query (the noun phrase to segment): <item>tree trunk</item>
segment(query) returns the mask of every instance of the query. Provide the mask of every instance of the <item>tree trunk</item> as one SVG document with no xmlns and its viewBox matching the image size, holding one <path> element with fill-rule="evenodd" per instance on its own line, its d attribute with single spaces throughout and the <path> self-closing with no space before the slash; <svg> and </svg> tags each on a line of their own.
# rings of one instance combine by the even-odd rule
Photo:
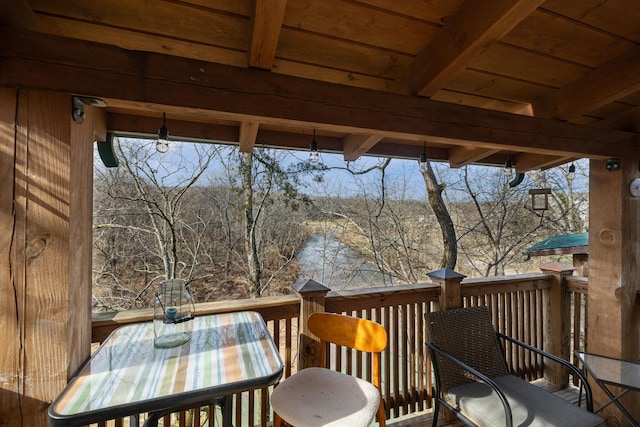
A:
<svg viewBox="0 0 640 427">
<path fill-rule="evenodd" d="M 429 203 L 433 210 L 440 226 L 444 245 L 443 255 L 440 268 L 448 268 L 454 270 L 457 262 L 457 240 L 454 225 L 446 206 L 442 197 L 442 193 L 444 186 L 438 183 L 429 161 L 427 161 L 426 166 L 422 173 L 427 188 Z"/>
<path fill-rule="evenodd" d="M 249 284 L 252 297 L 259 297 L 261 292 L 261 285 L 260 281 L 261 275 L 261 269 L 258 254 L 256 238 L 256 224 L 253 212 L 253 157 L 252 153 L 241 153 L 242 184 L 245 197 L 244 215 L 245 217 L 245 244 L 248 267 Z"/>
</svg>

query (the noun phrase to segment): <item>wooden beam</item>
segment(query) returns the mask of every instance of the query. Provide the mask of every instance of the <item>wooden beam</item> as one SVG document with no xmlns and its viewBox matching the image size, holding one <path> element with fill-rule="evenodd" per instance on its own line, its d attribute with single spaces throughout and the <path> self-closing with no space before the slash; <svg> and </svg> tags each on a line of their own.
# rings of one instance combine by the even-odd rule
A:
<svg viewBox="0 0 640 427">
<path fill-rule="evenodd" d="M 479 161 L 499 152 L 499 149 L 489 149 L 481 147 L 479 148 L 464 146 L 458 146 L 449 150 L 449 163 L 451 168 L 459 168 Z"/>
<path fill-rule="evenodd" d="M 198 116 L 205 112 L 222 120 L 257 122 L 285 127 L 318 128 L 344 133 L 374 133 L 387 137 L 414 141 L 435 138 L 495 148 L 512 147 L 520 151 L 572 157 L 606 158 L 616 156 L 624 146 L 636 146 L 635 134 L 590 127 L 435 101 L 423 98 L 309 80 L 252 69 L 246 69 L 152 53 L 124 50 L 113 46 L 28 32 L 0 28 L 0 86 L 45 88 L 90 96 L 127 100 L 146 108 L 180 108 L 187 114 Z M 307 141 L 298 148 L 309 146 Z"/>
<path fill-rule="evenodd" d="M 563 157 L 559 158 L 556 156 L 549 156 L 538 154 L 526 153 L 522 153 L 515 156 L 514 162 L 517 172 L 526 172 L 539 169 L 548 169 L 571 161 L 572 157 Z"/>
<path fill-rule="evenodd" d="M 640 46 L 620 56 L 609 61 L 565 86 L 536 101 L 533 105 L 536 116 L 550 118 L 555 118 L 563 120 L 570 120 L 640 90 Z"/>
<path fill-rule="evenodd" d="M 226 143 L 237 143 L 240 139 L 238 126 L 223 125 L 172 119 L 166 122 L 172 138 L 178 138 L 187 140 L 206 141 L 210 142 L 215 141 Z M 160 122 L 158 118 L 134 115 L 122 113 L 108 113 L 107 118 L 107 129 L 112 133 L 153 138 L 157 138 L 157 129 Z"/>
<path fill-rule="evenodd" d="M 249 48 L 248 66 L 268 70 L 272 68 L 275 55 L 286 8 L 287 0 L 255 0 L 252 18 L 251 33 L 251 45 Z"/>
<path fill-rule="evenodd" d="M 595 126 L 616 129 L 631 132 L 640 133 L 640 107 L 634 107 L 630 109 L 595 123 Z"/>
<path fill-rule="evenodd" d="M 259 123 L 255 122 L 242 122 L 240 126 L 239 135 L 239 146 L 240 152 L 247 153 L 252 153 L 255 144 L 258 131 L 259 127 Z"/>
<path fill-rule="evenodd" d="M 372 135 L 350 134 L 343 139 L 343 145 L 344 161 L 354 161 L 367 152 L 383 138 L 381 135 Z"/>
<path fill-rule="evenodd" d="M 497 0 L 489 2 L 481 0 L 467 0 L 459 10 L 447 20 L 442 28 L 423 51 L 419 54 L 397 82 L 397 86 L 402 92 L 431 97 L 461 71 L 486 48 L 497 41 L 533 12 L 545 0 Z"/>
</svg>

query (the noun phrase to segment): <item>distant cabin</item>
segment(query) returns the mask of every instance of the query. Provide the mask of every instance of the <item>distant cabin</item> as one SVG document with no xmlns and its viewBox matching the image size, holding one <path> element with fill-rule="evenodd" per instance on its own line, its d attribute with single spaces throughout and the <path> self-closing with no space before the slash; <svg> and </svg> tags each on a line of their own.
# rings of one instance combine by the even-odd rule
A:
<svg viewBox="0 0 640 427">
<path fill-rule="evenodd" d="M 552 236 L 533 245 L 527 249 L 524 253 L 527 260 L 535 256 L 573 255 L 573 265 L 576 269 L 575 274 L 588 277 L 588 232 L 583 233 L 578 233 Z"/>
</svg>

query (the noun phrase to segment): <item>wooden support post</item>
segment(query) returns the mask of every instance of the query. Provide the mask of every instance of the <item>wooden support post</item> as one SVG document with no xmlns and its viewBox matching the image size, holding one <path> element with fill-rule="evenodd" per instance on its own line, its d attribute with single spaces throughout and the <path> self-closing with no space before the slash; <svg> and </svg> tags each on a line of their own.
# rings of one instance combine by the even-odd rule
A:
<svg viewBox="0 0 640 427">
<path fill-rule="evenodd" d="M 325 298 L 330 289 L 323 285 L 312 280 L 302 280 L 293 285 L 293 289 L 301 296 L 301 302 L 299 322 L 299 347 L 298 370 L 315 366 L 321 366 L 321 362 L 319 359 L 319 340 L 314 336 L 310 332 L 307 325 L 307 319 L 312 313 L 325 311 Z"/>
<path fill-rule="evenodd" d="M 544 301 L 544 348 L 547 352 L 570 361 L 570 345 L 571 317 L 570 306 L 566 289 L 566 277 L 571 276 L 575 268 L 555 262 L 551 262 L 539 267 L 542 271 L 553 275 L 553 283 L 548 295 Z M 545 363 L 544 377 L 546 381 L 561 388 L 567 387 L 569 380 L 569 373 L 568 369 L 556 363 Z"/>
<path fill-rule="evenodd" d="M 633 197 L 629 191 L 631 180 L 640 176 L 640 150 L 632 149 L 622 155 L 619 168 L 610 168 L 611 162 L 591 160 L 589 175 L 590 199 L 589 210 L 589 267 L 586 351 L 612 357 L 638 361 L 640 352 L 640 303 L 637 293 L 640 286 L 638 263 L 640 255 L 640 197 Z M 629 393 L 621 400 L 636 418 L 640 420 L 640 393 Z M 602 413 L 607 420 L 607 425 L 625 425 L 625 420 L 614 405 L 609 405 Z M 593 384 L 595 407 L 609 400 L 597 386 Z"/>
<path fill-rule="evenodd" d="M 434 271 L 427 274 L 433 282 L 440 286 L 440 293 L 438 305 L 438 310 L 448 310 L 462 307 L 461 282 L 466 276 L 447 268 Z M 457 419 L 453 412 L 444 407 L 442 409 L 442 416 L 447 422 L 451 423 Z"/>
<path fill-rule="evenodd" d="M 439 301 L 439 310 L 445 310 L 462 307 L 461 286 L 461 282 L 466 276 L 447 268 L 446 268 L 428 273 L 427 274 L 434 283 L 440 285 L 441 289 Z"/>
<path fill-rule="evenodd" d="M 104 117 L 98 109 L 87 107 L 84 124 L 78 124 L 72 120 L 72 96 L 68 94 L 0 87 L 0 253 L 0 339 L 4 347 L 0 364 L 0 425 L 48 426 L 46 414 L 49 403 L 65 385 L 70 377 L 90 354 L 91 335 L 92 178 L 94 129 L 98 122 L 104 123 Z"/>
</svg>

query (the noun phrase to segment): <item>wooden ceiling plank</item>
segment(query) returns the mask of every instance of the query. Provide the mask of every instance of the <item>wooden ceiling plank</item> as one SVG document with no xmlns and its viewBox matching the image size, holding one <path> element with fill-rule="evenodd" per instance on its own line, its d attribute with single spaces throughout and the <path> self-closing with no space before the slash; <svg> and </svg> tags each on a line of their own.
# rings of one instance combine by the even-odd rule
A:
<svg viewBox="0 0 640 427">
<path fill-rule="evenodd" d="M 377 144 L 384 136 L 378 135 L 370 135 L 348 134 L 343 140 L 343 145 L 344 161 L 354 161 L 364 154 Z"/>
<path fill-rule="evenodd" d="M 579 126 L 553 120 L 535 118 L 434 101 L 424 98 L 376 91 L 296 78 L 253 69 L 245 69 L 145 52 L 126 51 L 111 46 L 3 28 L 0 34 L 0 69 L 0 85 L 18 87 L 44 88 L 97 97 L 119 99 L 138 103 L 147 109 L 154 105 L 164 111 L 170 106 L 182 109 L 185 114 L 197 114 L 204 111 L 220 119 L 325 129 L 343 133 L 368 133 L 408 140 L 414 147 L 416 140 L 435 138 L 463 141 L 455 145 L 478 144 L 490 148 L 532 152 L 557 156 L 603 158 L 618 156 L 627 147 L 636 147 L 637 135 L 608 129 Z"/>
<path fill-rule="evenodd" d="M 425 40 L 430 39 L 440 28 L 441 17 L 431 21 L 418 19 L 414 16 L 425 10 L 427 5 L 421 4 L 412 14 L 404 15 L 389 11 L 390 3 L 383 7 L 373 7 L 369 2 L 353 1 L 340 1 L 338 8 L 334 1 L 302 1 L 298 0 L 289 2 L 283 24 L 285 28 L 294 29 L 298 33 L 315 34 L 316 37 L 338 40 L 347 40 L 351 43 L 380 48 L 386 50 L 414 55 L 424 48 Z"/>
<path fill-rule="evenodd" d="M 259 122 L 249 122 L 243 121 L 240 126 L 239 135 L 239 142 L 240 152 L 247 153 L 252 153 L 253 151 L 256 140 L 259 127 Z"/>
<path fill-rule="evenodd" d="M 490 2 L 479 0 L 469 0 L 450 18 L 422 52 L 414 60 L 396 84 L 405 92 L 430 97 L 442 88 L 486 48 L 498 40 L 534 11 L 545 0 L 497 0 Z"/>
<path fill-rule="evenodd" d="M 229 48 L 193 41 L 171 38 L 159 35 L 152 35 L 133 30 L 111 27 L 84 22 L 64 19 L 41 14 L 40 19 L 45 26 L 62 28 L 63 32 L 55 32 L 55 34 L 72 38 L 115 45 L 125 49 L 146 51 L 164 54 L 168 52 L 180 52 L 183 57 L 205 61 L 215 62 L 242 67 L 246 66 L 247 62 L 246 53 L 237 49 Z"/>
<path fill-rule="evenodd" d="M 462 146 L 458 146 L 449 150 L 449 163 L 451 168 L 459 168 L 479 161 L 499 152 L 500 150 L 496 149 L 478 148 Z"/>
<path fill-rule="evenodd" d="M 273 64 L 287 4 L 287 0 L 255 0 L 251 26 L 251 43 L 248 53 L 248 58 L 249 66 L 262 69 L 269 70 L 273 67 Z"/>
<path fill-rule="evenodd" d="M 0 25 L 29 30 L 43 30 L 42 25 L 38 18 L 26 0 L 0 0 Z"/>
<path fill-rule="evenodd" d="M 604 64 L 566 85 L 533 103 L 536 116 L 550 118 L 555 118 L 563 120 L 570 120 L 590 111 L 640 90 L 640 45 L 630 50 L 626 53 Z"/>
<path fill-rule="evenodd" d="M 175 40 L 213 46 L 245 52 L 249 44 L 249 17 L 241 16 L 211 7 L 216 2 L 210 2 L 210 7 L 205 8 L 182 1 L 147 0 L 143 3 L 126 0 L 94 1 L 89 3 L 83 0 L 52 1 L 48 0 L 29 0 L 35 12 L 45 16 L 55 16 L 61 18 L 60 30 L 57 34 L 69 36 L 68 32 L 75 32 L 74 25 L 82 23 L 90 23 L 97 27 L 103 27 L 101 31 L 118 30 L 127 30 L 132 33 L 137 33 L 136 40 L 146 38 Z M 131 42 L 117 35 L 110 37 L 106 35 L 114 45 Z M 166 53 L 176 54 L 181 52 L 159 43 L 155 49 L 164 48 Z M 134 45 L 131 49 L 142 50 Z"/>
</svg>

